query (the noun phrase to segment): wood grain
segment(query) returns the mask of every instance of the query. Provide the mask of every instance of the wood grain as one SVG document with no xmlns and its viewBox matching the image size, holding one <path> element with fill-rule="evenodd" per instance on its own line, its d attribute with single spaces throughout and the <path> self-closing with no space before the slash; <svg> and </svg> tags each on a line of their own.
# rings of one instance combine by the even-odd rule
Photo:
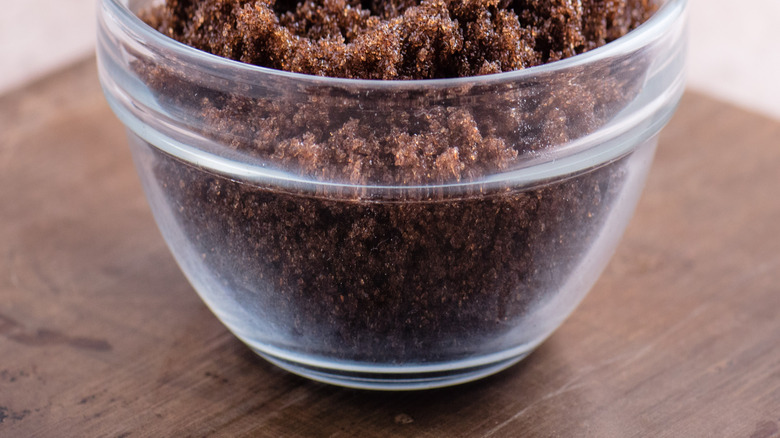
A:
<svg viewBox="0 0 780 438">
<path fill-rule="evenodd" d="M 98 437 L 173 436 L 461 436 L 465 437 L 552 436 L 630 437 L 635 436 L 780 436 L 780 166 L 780 124 L 697 94 L 688 94 L 664 134 L 645 193 L 635 217 L 607 271 L 583 304 L 554 336 L 521 364 L 486 380 L 449 389 L 409 393 L 374 393 L 333 387 L 296 377 L 265 363 L 229 334 L 199 300 L 175 265 L 154 224 L 134 172 L 122 128 L 103 101 L 91 59 L 0 100 L 0 436 L 94 436 Z"/>
</svg>

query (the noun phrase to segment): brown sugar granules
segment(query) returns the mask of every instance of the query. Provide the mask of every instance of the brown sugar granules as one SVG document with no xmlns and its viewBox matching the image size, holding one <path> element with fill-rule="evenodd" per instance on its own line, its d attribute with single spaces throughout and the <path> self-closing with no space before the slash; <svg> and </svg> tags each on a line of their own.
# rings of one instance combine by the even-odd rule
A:
<svg viewBox="0 0 780 438">
<path fill-rule="evenodd" d="M 643 67 L 619 59 L 604 65 L 547 78 L 549 92 L 535 96 L 521 89 L 486 88 L 481 93 L 494 96 L 468 107 L 443 106 L 439 97 L 391 91 L 372 99 L 373 109 L 314 95 L 303 101 L 286 96 L 250 97 L 246 90 L 216 94 L 192 89 L 191 80 L 179 72 L 153 65 L 138 65 L 142 75 L 165 97 L 191 107 L 201 107 L 202 125 L 194 127 L 210 137 L 290 171 L 321 180 L 365 184 L 412 184 L 469 180 L 512 168 L 527 155 L 587 134 L 611 118 L 637 92 Z M 385 0 L 363 1 L 327 0 L 299 2 L 230 0 L 172 0 L 141 15 L 158 30 L 191 46 L 237 60 L 273 68 L 316 75 L 376 79 L 418 79 L 469 76 L 514 70 L 565 58 L 605 44 L 639 25 L 657 8 L 651 0 L 596 1 L 592 0 L 505 1 Z M 353 98 L 355 93 L 347 89 L 344 97 Z"/>
<path fill-rule="evenodd" d="M 552 181 L 521 188 L 506 187 L 474 192 L 418 191 L 399 197 L 367 197 L 359 190 L 314 192 L 238 182 L 153 150 L 155 176 L 177 224 L 185 231 L 204 268 L 241 308 L 249 309 L 278 331 L 247 333 L 257 344 L 356 361 L 414 363 L 453 360 L 475 354 L 557 294 L 599 233 L 627 178 L 626 157 Z M 490 174 L 512 170 L 527 160 L 602 127 L 635 96 L 643 80 L 644 66 L 634 60 L 617 58 L 578 70 L 542 77 L 533 89 L 510 82 L 464 85 L 465 89 L 392 89 L 372 91 L 372 99 L 360 99 L 360 90 L 335 85 L 309 93 L 285 92 L 285 84 L 272 83 L 219 92 L 200 85 L 186 72 L 148 62 L 136 62 L 135 69 L 165 107 L 186 107 L 196 118 L 192 128 L 200 135 L 271 167 L 312 180 L 367 185 L 407 186 L 473 181 Z M 322 0 L 316 1 L 172 0 L 141 14 L 158 31 L 191 46 L 221 56 L 266 67 L 313 75 L 368 79 L 423 79 L 474 76 L 522 69 L 580 54 L 619 38 L 648 18 L 657 7 L 651 0 L 465 0 Z M 471 93 L 477 98 L 460 101 L 457 96 Z"/>
<path fill-rule="evenodd" d="M 625 159 L 576 177 L 531 190 L 500 191 L 483 196 L 464 199 L 400 202 L 366 202 L 264 189 L 208 173 L 156 151 L 156 172 L 177 223 L 185 230 L 203 268 L 221 288 L 220 302 L 234 302 L 258 319 L 242 327 L 248 340 L 280 348 L 295 344 L 295 351 L 356 361 L 395 363 L 419 363 L 460 359 L 508 341 L 501 337 L 562 290 L 587 249 L 594 243 L 627 177 L 623 167 Z"/>
<path fill-rule="evenodd" d="M 422 0 L 307 0 L 302 2 L 263 0 L 168 0 L 164 5 L 145 13 L 144 18 L 159 31 L 183 43 L 214 54 L 252 64 L 294 72 L 333 77 L 375 79 L 418 79 L 462 77 L 517 70 L 569 57 L 605 44 L 623 35 L 646 20 L 655 9 L 653 0 Z"/>
</svg>

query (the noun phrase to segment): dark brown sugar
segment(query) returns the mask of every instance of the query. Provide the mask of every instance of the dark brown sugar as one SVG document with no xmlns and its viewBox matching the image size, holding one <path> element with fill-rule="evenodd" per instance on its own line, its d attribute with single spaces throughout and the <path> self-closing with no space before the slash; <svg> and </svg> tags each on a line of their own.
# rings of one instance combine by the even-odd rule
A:
<svg viewBox="0 0 780 438">
<path fill-rule="evenodd" d="M 294 72 L 333 77 L 375 79 L 421 79 L 471 76 L 517 70 L 569 57 L 605 44 L 625 34 L 646 20 L 656 8 L 653 0 L 362 0 L 307 0 L 302 2 L 265 0 L 169 0 L 163 5 L 145 12 L 142 16 L 159 31 L 183 43 L 214 54 L 252 64 Z"/>
<path fill-rule="evenodd" d="M 625 159 L 574 177 L 531 190 L 498 191 L 466 199 L 413 200 L 406 202 L 369 202 L 291 193 L 246 184 L 205 172 L 155 150 L 156 174 L 177 223 L 184 229 L 205 271 L 217 278 L 225 300 L 235 300 L 242 309 L 254 309 L 264 325 L 280 328 L 278 332 L 252 334 L 261 338 L 283 339 L 312 354 L 359 361 L 401 363 L 459 359 L 506 340 L 501 338 L 526 317 L 564 289 L 571 273 L 597 238 L 626 180 Z"/>
<path fill-rule="evenodd" d="M 546 78 L 548 91 L 534 95 L 516 84 L 483 87 L 471 104 L 453 106 L 436 93 L 390 92 L 365 100 L 349 89 L 314 92 L 304 100 L 272 90 L 239 90 L 221 94 L 194 88 L 185 73 L 156 65 L 136 65 L 142 75 L 166 98 L 199 110 L 201 123 L 193 127 L 205 135 L 280 168 L 319 180 L 364 184 L 419 184 L 463 181 L 514 168 L 523 158 L 591 132 L 611 118 L 637 92 L 643 67 L 620 58 L 605 64 Z M 512 1 L 379 0 L 369 1 L 323 0 L 319 1 L 169 0 L 165 3 L 141 15 L 158 30 L 187 44 L 226 57 L 273 68 L 318 75 L 352 78 L 417 79 L 478 75 L 518 69 L 571 56 L 607 43 L 642 23 L 656 8 L 652 0 L 594 1 Z M 343 93 L 341 100 L 330 97 L 328 93 Z"/>
<path fill-rule="evenodd" d="M 528 186 L 482 188 L 476 183 L 472 191 L 414 189 L 402 195 L 373 195 L 371 190 L 301 189 L 238 181 L 192 165 L 152 148 L 153 173 L 177 223 L 203 267 L 225 289 L 225 298 L 262 316 L 276 331 L 257 330 L 258 343 L 309 354 L 368 362 L 419 363 L 460 359 L 484 350 L 517 346 L 501 338 L 562 291 L 586 251 L 597 240 L 628 178 L 631 155 Z M 604 126 L 636 95 L 643 83 L 646 66 L 635 58 L 617 57 L 537 78 L 538 82 L 495 81 L 443 88 L 375 88 L 367 99 L 360 86 L 318 84 L 271 75 L 256 83 L 236 81 L 235 88 L 205 85 L 196 71 L 140 58 L 132 67 L 154 93 L 157 103 L 174 114 L 184 107 L 191 118 L 189 129 L 243 159 L 313 181 L 361 185 L 416 186 L 472 181 L 512 169 Z M 461 1 L 429 0 L 318 1 L 172 0 L 141 15 L 156 29 L 184 43 L 218 55 L 263 66 L 314 75 L 375 79 L 421 79 L 481 75 L 520 69 L 580 54 L 625 35 L 655 11 L 654 3 L 645 0 Z"/>
</svg>

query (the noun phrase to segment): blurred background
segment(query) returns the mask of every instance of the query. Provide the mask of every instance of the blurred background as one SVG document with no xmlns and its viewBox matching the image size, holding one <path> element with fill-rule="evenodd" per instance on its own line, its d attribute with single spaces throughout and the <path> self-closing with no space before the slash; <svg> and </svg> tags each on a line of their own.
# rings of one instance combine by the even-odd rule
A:
<svg viewBox="0 0 780 438">
<path fill-rule="evenodd" d="M 780 46 L 780 27 L 776 23 L 780 13 L 780 0 L 689 0 L 690 48 L 688 84 L 690 88 L 765 114 L 780 120 Z M 3 11 L 0 18 L 0 94 L 21 86 L 68 64 L 91 55 L 94 50 L 95 18 L 95 0 L 1 0 Z"/>
</svg>

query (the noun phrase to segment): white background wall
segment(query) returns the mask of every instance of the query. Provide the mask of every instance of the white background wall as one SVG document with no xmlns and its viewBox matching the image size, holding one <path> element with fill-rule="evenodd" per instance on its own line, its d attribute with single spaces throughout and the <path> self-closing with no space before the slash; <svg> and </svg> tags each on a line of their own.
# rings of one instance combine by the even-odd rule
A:
<svg viewBox="0 0 780 438">
<path fill-rule="evenodd" d="M 64 65 L 89 55 L 94 50 L 95 20 L 95 0 L 0 0 L 0 93 L 22 85 Z"/>
<path fill-rule="evenodd" d="M 780 0 L 690 0 L 690 34 L 689 83 L 690 87 L 761 112 L 780 119 L 780 27 L 776 23 L 780 15 Z M 95 19 L 95 0 L 0 0 L 0 93 L 20 86 L 78 59 L 88 56 L 94 49 Z"/>
</svg>

